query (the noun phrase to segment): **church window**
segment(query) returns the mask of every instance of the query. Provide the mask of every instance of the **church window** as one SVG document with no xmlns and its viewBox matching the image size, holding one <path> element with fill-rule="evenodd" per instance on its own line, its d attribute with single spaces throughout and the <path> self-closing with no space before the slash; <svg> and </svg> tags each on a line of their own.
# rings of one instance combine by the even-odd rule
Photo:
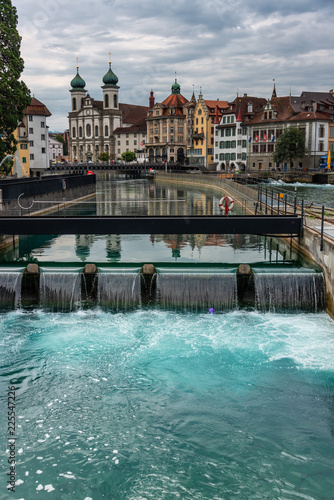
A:
<svg viewBox="0 0 334 500">
<path fill-rule="evenodd" d="M 84 105 L 84 98 L 82 98 L 81 101 L 81 109 Z"/>
<path fill-rule="evenodd" d="M 72 129 L 72 138 L 75 138 L 76 136 L 76 130 L 74 126 Z"/>
<path fill-rule="evenodd" d="M 105 108 L 108 108 L 109 106 L 109 98 L 108 94 L 105 94 Z"/>
<path fill-rule="evenodd" d="M 76 98 L 73 98 L 72 103 L 72 109 L 75 110 L 76 110 Z"/>
<path fill-rule="evenodd" d="M 83 133 L 82 135 L 82 126 L 80 126 L 79 129 L 79 137 L 82 137 Z"/>
<path fill-rule="evenodd" d="M 116 93 L 114 96 L 114 108 L 117 108 L 118 106 L 118 101 Z"/>
<path fill-rule="evenodd" d="M 97 137 L 99 134 L 98 126 L 96 124 L 95 129 L 95 136 Z"/>
<path fill-rule="evenodd" d="M 88 124 L 86 126 L 86 134 L 89 138 L 91 135 L 91 126 L 92 125 Z"/>
<path fill-rule="evenodd" d="M 109 129 L 108 125 L 105 125 L 105 136 L 108 136 L 109 134 Z"/>
</svg>

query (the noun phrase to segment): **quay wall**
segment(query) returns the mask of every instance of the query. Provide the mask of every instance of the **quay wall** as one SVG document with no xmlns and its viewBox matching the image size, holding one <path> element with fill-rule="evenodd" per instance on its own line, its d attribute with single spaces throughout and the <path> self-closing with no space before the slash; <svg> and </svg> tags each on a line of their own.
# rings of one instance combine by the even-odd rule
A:
<svg viewBox="0 0 334 500">
<path fill-rule="evenodd" d="M 326 286 L 327 302 L 326 312 L 334 319 L 334 240 L 324 235 L 323 242 L 323 250 L 321 250 L 321 237 L 320 232 L 307 225 L 307 219 L 303 229 L 303 234 L 299 237 L 292 238 L 292 247 L 297 252 L 305 259 L 316 266 L 320 266 L 324 274 Z M 245 208 L 246 213 L 254 214 L 254 207 L 258 198 L 258 194 L 257 190 L 246 185 L 239 184 L 228 178 L 221 177 L 208 180 L 207 176 L 184 174 L 186 175 L 174 174 L 156 173 L 155 178 L 156 182 L 171 183 L 186 185 L 194 185 L 215 190 L 223 195 L 230 195 L 238 205 Z M 287 243 L 291 244 L 290 239 L 286 239 Z"/>
</svg>

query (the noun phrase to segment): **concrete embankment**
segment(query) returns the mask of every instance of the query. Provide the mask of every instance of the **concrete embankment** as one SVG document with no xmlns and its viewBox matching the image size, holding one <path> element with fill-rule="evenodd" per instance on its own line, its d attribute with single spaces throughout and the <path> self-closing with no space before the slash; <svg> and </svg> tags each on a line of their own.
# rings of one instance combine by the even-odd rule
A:
<svg viewBox="0 0 334 500">
<path fill-rule="evenodd" d="M 297 238 L 287 239 L 287 244 L 292 246 L 294 250 L 312 265 L 320 266 L 323 271 L 325 277 L 327 298 L 327 311 L 334 319 L 334 240 L 325 234 L 323 238 L 323 250 L 321 250 L 321 236 L 318 230 L 306 221 L 306 225 L 304 225 L 302 235 Z M 243 208 L 243 213 L 254 214 L 255 206 L 258 200 L 258 191 L 250 186 L 239 184 L 228 178 L 221 177 L 209 178 L 203 175 L 188 175 L 157 173 L 155 177 L 156 182 L 171 183 L 187 186 L 199 186 L 206 189 L 211 189 L 223 196 L 227 194 L 233 198 L 236 204 Z"/>
<path fill-rule="evenodd" d="M 39 215 L 57 210 L 67 206 L 84 200 L 94 196 L 96 191 L 96 175 L 66 175 L 49 176 L 38 179 L 34 178 L 5 180 L 0 181 L 0 223 L 1 221 L 1 216 L 16 216 Z M 0 235 L 0 248 L 4 248 L 16 244 L 17 238 L 5 235 Z"/>
</svg>

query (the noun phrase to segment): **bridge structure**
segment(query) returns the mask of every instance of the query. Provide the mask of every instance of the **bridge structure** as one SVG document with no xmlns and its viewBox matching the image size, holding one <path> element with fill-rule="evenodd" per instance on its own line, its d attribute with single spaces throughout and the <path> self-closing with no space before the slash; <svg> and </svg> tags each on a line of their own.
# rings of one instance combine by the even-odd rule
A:
<svg viewBox="0 0 334 500">
<path fill-rule="evenodd" d="M 11 235 L 32 235 L 73 234 L 200 234 L 245 234 L 291 236 L 297 237 L 301 235 L 302 227 L 302 218 L 295 215 L 232 215 L 230 216 L 128 216 L 20 216 L 6 216 L 0 217 L 0 234 Z"/>
</svg>

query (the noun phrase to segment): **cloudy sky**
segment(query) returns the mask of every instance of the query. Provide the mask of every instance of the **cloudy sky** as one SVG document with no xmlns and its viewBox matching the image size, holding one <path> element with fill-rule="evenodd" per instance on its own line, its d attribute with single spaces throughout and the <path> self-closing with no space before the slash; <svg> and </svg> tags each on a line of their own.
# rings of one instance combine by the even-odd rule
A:
<svg viewBox="0 0 334 500">
<path fill-rule="evenodd" d="M 102 78 L 107 71 L 110 51 L 113 70 L 119 79 L 121 102 L 148 105 L 149 91 L 153 89 L 158 102 L 166 98 L 176 75 L 182 94 L 190 100 L 194 87 L 196 97 L 201 88 L 205 99 L 233 100 L 238 93 L 270 98 L 275 79 L 278 95 L 299 95 L 304 90 L 327 91 L 334 88 L 333 39 L 334 0 L 328 0 L 213 0 L 179 0 L 174 2 L 163 0 L 52 0 L 11 0 L 18 11 L 19 21 L 18 28 L 22 37 L 21 52 L 25 62 L 25 69 L 22 77 L 36 97 L 48 106 L 52 114 L 48 121 L 51 131 L 62 131 L 68 127 L 67 115 L 70 107 L 70 82 L 76 72 L 76 58 L 79 57 L 79 72 L 86 82 L 86 88 L 94 99 L 102 100 Z"/>
</svg>

